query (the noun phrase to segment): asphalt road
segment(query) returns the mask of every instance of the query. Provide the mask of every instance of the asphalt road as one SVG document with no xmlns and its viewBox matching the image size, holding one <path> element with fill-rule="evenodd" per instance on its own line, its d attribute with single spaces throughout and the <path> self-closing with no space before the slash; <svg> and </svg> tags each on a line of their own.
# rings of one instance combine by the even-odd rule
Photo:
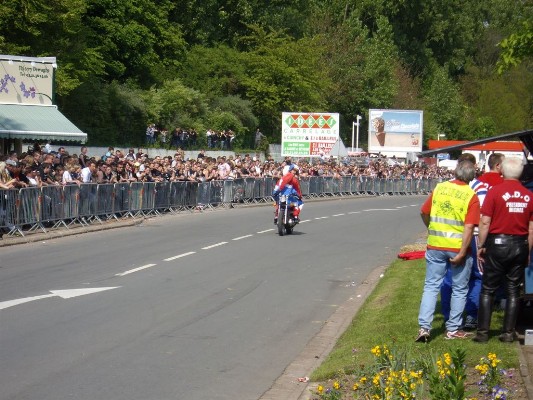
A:
<svg viewBox="0 0 533 400">
<path fill-rule="evenodd" d="M 413 242 L 425 231 L 418 212 L 424 196 L 345 199 L 307 203 L 302 213 L 302 222 L 291 236 L 279 237 L 272 224 L 273 208 L 269 206 L 245 208 L 154 218 L 139 226 L 91 233 L 0 249 L 0 400 L 58 400 L 68 399 L 91 400 L 258 399 L 301 351 L 340 304 L 346 301 L 373 268 L 390 263 L 402 245 Z"/>
</svg>

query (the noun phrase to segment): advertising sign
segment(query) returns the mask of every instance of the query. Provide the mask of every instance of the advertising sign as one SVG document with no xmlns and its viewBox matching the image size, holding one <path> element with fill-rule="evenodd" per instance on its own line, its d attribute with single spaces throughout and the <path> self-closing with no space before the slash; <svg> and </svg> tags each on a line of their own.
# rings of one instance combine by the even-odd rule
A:
<svg viewBox="0 0 533 400">
<path fill-rule="evenodd" d="M 281 156 L 308 157 L 328 155 L 339 138 L 339 113 L 305 113 L 283 112 L 282 115 Z"/>
<path fill-rule="evenodd" d="M 53 78 L 54 70 L 57 66 L 55 57 L 36 58 L 4 55 L 0 55 L 0 103 L 5 104 L 51 104 L 53 96 Z"/>
<path fill-rule="evenodd" d="M 393 151 L 404 152 L 422 151 L 423 119 L 423 112 L 418 110 L 385 110 L 371 109 L 369 112 L 369 141 L 368 146 L 369 152 Z"/>
</svg>

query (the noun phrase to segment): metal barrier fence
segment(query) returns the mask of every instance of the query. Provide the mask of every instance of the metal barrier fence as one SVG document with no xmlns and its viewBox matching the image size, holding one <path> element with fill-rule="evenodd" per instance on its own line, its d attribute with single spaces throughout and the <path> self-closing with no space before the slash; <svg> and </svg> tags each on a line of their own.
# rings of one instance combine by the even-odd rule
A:
<svg viewBox="0 0 533 400">
<path fill-rule="evenodd" d="M 237 204 L 247 204 L 271 201 L 271 194 L 276 182 L 274 178 L 268 177 L 259 179 L 251 178 L 197 183 L 193 182 L 156 182 L 145 183 L 139 182 L 111 184 L 88 184 L 0 190 L 0 227 L 8 236 L 19 235 L 39 229 L 45 231 L 62 226 L 68 229 L 73 224 L 87 225 L 93 223 L 103 223 L 104 220 L 153 215 L 198 209 L 222 207 L 231 207 Z M 353 176 L 338 177 L 301 177 L 300 182 L 303 196 L 307 198 L 320 197 L 369 195 L 395 195 L 428 194 L 440 180 L 432 179 L 383 179 Z"/>
</svg>

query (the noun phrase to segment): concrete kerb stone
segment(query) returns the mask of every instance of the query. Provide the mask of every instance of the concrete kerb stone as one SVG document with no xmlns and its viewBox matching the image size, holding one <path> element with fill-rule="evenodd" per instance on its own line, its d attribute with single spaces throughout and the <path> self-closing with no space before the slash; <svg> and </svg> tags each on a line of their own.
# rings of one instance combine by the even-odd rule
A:
<svg viewBox="0 0 533 400">
<path fill-rule="evenodd" d="M 86 226 L 77 226 L 66 228 L 59 228 L 47 231 L 48 232 L 36 231 L 27 233 L 23 236 L 8 236 L 4 235 L 2 239 L 0 239 L 0 247 L 4 247 L 9 246 L 29 243 L 82 234 L 92 232 L 119 228 L 123 227 L 140 225 L 147 219 L 143 217 L 134 219 L 105 221 L 101 223 L 96 223 Z"/>
</svg>

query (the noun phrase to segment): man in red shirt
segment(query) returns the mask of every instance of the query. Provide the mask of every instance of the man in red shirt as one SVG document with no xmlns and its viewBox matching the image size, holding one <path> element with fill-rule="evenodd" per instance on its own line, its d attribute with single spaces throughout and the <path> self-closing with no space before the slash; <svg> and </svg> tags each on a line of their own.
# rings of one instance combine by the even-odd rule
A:
<svg viewBox="0 0 533 400">
<path fill-rule="evenodd" d="M 505 155 L 501 153 L 492 153 L 489 157 L 488 164 L 490 171 L 484 173 L 477 179 L 480 181 L 487 184 L 490 188 L 503 182 L 503 178 L 501 174 L 501 168 L 503 160 L 505 159 Z"/>
<path fill-rule="evenodd" d="M 515 329 L 518 312 L 520 287 L 523 281 L 525 268 L 528 263 L 529 256 L 533 243 L 533 194 L 520 183 L 519 179 L 523 170 L 522 160 L 515 158 L 505 158 L 502 163 L 503 183 L 492 187 L 488 192 L 481 210 L 481 221 L 479 227 L 479 240 L 478 257 L 485 262 L 478 317 L 478 327 L 477 334 L 474 340 L 478 342 L 487 342 L 489 338 L 489 332 L 493 303 L 496 290 L 503 284 L 507 297 L 505 308 L 502 333 L 499 338 L 501 342 L 513 342 L 516 336 Z"/>
</svg>

